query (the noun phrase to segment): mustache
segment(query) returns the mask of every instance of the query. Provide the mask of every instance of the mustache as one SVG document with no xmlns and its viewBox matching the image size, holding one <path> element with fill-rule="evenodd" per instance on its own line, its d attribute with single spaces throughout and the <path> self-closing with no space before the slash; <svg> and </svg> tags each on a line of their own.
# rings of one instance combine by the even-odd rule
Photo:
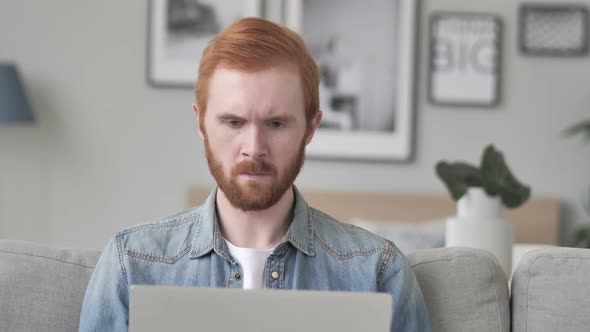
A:
<svg viewBox="0 0 590 332">
<path fill-rule="evenodd" d="M 261 173 L 274 175 L 276 172 L 276 168 L 271 164 L 267 162 L 263 161 L 252 160 L 244 161 L 239 163 L 232 168 L 232 175 L 249 174 L 259 174 Z"/>
</svg>

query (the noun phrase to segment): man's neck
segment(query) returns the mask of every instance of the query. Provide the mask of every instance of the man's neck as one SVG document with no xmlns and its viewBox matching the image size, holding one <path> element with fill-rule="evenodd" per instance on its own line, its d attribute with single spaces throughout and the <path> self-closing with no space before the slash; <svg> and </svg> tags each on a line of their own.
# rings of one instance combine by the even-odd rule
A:
<svg viewBox="0 0 590 332">
<path fill-rule="evenodd" d="M 292 188 L 289 188 L 277 203 L 268 209 L 255 211 L 243 211 L 233 206 L 222 191 L 218 188 L 216 199 L 216 205 L 218 221 L 223 235 L 229 242 L 238 247 L 246 248 L 267 249 L 275 247 L 285 235 L 293 217 L 294 194 Z"/>
</svg>

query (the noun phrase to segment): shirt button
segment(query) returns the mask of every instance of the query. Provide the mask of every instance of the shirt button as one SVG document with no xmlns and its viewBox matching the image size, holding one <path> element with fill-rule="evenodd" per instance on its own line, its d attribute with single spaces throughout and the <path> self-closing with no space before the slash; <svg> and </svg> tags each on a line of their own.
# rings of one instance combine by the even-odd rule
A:
<svg viewBox="0 0 590 332">
<path fill-rule="evenodd" d="M 276 271 L 273 271 L 271 274 L 272 278 L 274 279 L 278 279 L 279 275 L 280 274 Z"/>
<path fill-rule="evenodd" d="M 238 273 L 237 272 L 234 276 L 234 277 L 236 280 L 240 280 L 241 279 L 241 275 Z"/>
</svg>

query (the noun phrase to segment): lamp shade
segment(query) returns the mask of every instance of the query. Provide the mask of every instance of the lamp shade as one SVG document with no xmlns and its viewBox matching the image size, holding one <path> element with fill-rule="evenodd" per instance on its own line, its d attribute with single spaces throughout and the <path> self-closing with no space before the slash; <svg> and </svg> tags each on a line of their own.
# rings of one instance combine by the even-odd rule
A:
<svg viewBox="0 0 590 332">
<path fill-rule="evenodd" d="M 8 64 L 0 64 L 0 123 L 34 122 L 33 116 L 16 68 L 14 65 Z"/>
</svg>

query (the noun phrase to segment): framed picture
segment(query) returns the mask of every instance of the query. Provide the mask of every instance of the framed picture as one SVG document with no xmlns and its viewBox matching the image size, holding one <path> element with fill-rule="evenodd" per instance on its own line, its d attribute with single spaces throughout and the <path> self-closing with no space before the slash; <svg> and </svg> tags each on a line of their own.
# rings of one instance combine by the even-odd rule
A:
<svg viewBox="0 0 590 332">
<path fill-rule="evenodd" d="M 520 7 L 519 18 L 519 26 L 520 30 L 519 37 L 520 49 L 522 53 L 528 55 L 551 56 L 578 56 L 586 54 L 588 50 L 588 10 L 585 6 L 577 5 L 526 4 Z"/>
<path fill-rule="evenodd" d="M 430 31 L 429 98 L 432 103 L 438 105 L 489 107 L 499 104 L 501 41 L 501 22 L 499 18 L 493 15 L 456 13 L 441 13 L 431 16 Z"/>
<path fill-rule="evenodd" d="M 147 74 L 150 84 L 158 86 L 193 87 L 197 77 L 198 66 L 203 51 L 211 39 L 234 21 L 242 17 L 260 15 L 260 0 L 255 0 L 150 0 L 149 18 L 148 67 Z"/>
<path fill-rule="evenodd" d="M 312 158 L 362 160 L 409 161 L 413 154 L 414 88 L 416 26 L 417 14 L 415 0 L 339 0 L 337 4 L 331 0 L 286 0 L 285 23 L 303 36 L 321 71 L 320 92 L 320 108 L 324 116 L 312 142 L 307 149 L 307 155 Z"/>
</svg>

